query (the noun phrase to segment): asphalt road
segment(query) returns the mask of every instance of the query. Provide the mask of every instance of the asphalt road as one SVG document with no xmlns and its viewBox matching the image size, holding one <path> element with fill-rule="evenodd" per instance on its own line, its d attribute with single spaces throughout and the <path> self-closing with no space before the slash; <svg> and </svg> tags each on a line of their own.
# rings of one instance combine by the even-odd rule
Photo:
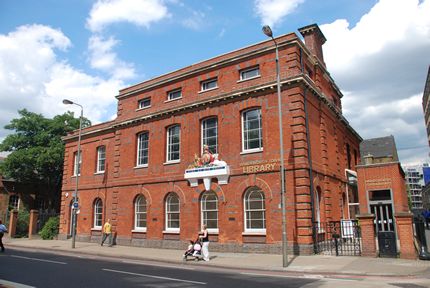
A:
<svg viewBox="0 0 430 288">
<path fill-rule="evenodd" d="M 26 250 L 18 250 L 8 249 L 6 253 L 0 253 L 0 288 L 7 287 L 25 288 L 30 287 L 65 287 L 145 287 L 162 288 L 177 287 L 181 288 L 188 287 L 220 287 L 225 288 L 232 287 L 243 288 L 296 287 L 310 288 L 335 287 L 427 287 L 428 282 L 416 282 L 412 284 L 412 279 L 403 279 L 406 281 L 399 281 L 399 279 L 363 277 L 334 277 L 319 275 L 296 275 L 280 271 L 253 271 L 215 268 L 202 265 L 176 264 L 131 260 L 93 256 L 75 256 L 71 255 L 34 252 Z"/>
<path fill-rule="evenodd" d="M 0 271 L 0 279 L 10 282 L 35 287 L 65 287 L 178 287 L 242 287 L 246 288 L 261 287 L 299 287 L 317 281 L 317 279 L 272 277 L 227 271 L 201 269 L 196 265 L 177 265 L 162 263 L 152 263 L 140 261 L 130 261 L 118 259 L 105 259 L 94 256 L 74 257 L 63 255 L 44 253 L 38 253 L 8 249 L 6 253 L 0 255 L 1 266 Z"/>
</svg>

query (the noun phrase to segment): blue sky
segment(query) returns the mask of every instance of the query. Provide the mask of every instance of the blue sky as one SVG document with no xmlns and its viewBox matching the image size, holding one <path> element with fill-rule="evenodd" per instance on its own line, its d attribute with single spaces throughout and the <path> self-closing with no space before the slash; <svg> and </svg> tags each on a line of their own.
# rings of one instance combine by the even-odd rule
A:
<svg viewBox="0 0 430 288">
<path fill-rule="evenodd" d="M 70 1 L 54 0 L 0 0 L 0 142 L 9 132 L 1 128 L 17 115 L 17 110 L 24 108 L 51 117 L 72 108 L 61 103 L 64 97 L 85 105 L 85 115 L 95 123 L 113 119 L 116 112 L 116 96 L 119 89 L 218 55 L 266 40 L 260 29 L 263 24 L 271 25 L 276 35 L 297 31 L 300 27 L 314 23 L 319 25 L 327 39 L 324 49 L 326 64 L 332 76 L 344 94 L 342 101 L 344 115 L 364 139 L 394 134 L 402 163 L 428 161 L 428 147 L 425 132 L 421 100 L 430 59 L 430 0 L 256 0 L 105 0 L 101 1 L 79 0 Z"/>
</svg>

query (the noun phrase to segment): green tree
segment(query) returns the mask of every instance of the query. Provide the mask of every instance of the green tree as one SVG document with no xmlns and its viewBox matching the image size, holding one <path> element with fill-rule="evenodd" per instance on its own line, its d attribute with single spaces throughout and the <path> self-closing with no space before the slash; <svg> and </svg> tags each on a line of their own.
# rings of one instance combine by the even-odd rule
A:
<svg viewBox="0 0 430 288">
<path fill-rule="evenodd" d="M 58 209 L 61 192 L 61 182 L 63 173 L 64 151 L 64 144 L 61 138 L 74 130 L 79 129 L 79 118 L 74 118 L 73 112 L 69 112 L 56 116 L 52 119 L 46 118 L 40 114 L 33 113 L 24 109 L 18 112 L 20 117 L 13 120 L 4 128 L 15 132 L 6 137 L 0 145 L 0 151 L 7 151 L 12 153 L 0 164 L 0 173 L 6 178 L 11 178 L 20 183 L 25 183 L 38 184 L 45 188 L 48 196 L 51 201 L 52 207 Z M 90 121 L 84 117 L 82 126 L 86 127 L 91 125 Z"/>
</svg>

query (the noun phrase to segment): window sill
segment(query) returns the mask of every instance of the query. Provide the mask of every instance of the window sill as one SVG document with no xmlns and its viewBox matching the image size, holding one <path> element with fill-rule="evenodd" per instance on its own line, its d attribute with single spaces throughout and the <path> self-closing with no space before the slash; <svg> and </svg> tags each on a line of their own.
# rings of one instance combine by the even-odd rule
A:
<svg viewBox="0 0 430 288">
<path fill-rule="evenodd" d="M 102 175 L 106 172 L 105 171 L 101 171 L 99 172 L 95 172 L 94 175 Z"/>
<path fill-rule="evenodd" d="M 249 154 L 259 153 L 263 152 L 263 148 L 260 149 L 248 150 L 240 152 L 240 155 L 244 155 Z"/>
<path fill-rule="evenodd" d="M 182 99 L 184 97 L 180 97 L 178 98 L 165 100 L 164 103 L 168 103 L 174 101 Z"/>
<path fill-rule="evenodd" d="M 150 108 L 151 108 L 151 104 L 150 106 L 142 107 L 143 108 L 138 108 L 134 111 L 137 111 L 135 112 L 143 110 Z"/>
<path fill-rule="evenodd" d="M 219 233 L 219 229 L 209 229 L 207 230 L 209 234 L 210 235 L 218 235 Z"/>
<path fill-rule="evenodd" d="M 248 231 L 242 232 L 242 236 L 266 236 L 266 232 L 265 230 L 263 231 L 254 231 L 256 232 Z"/>
<path fill-rule="evenodd" d="M 147 232 L 146 228 L 142 228 L 140 229 L 134 229 L 130 231 L 133 233 L 146 233 Z"/>
<path fill-rule="evenodd" d="M 133 167 L 135 169 L 148 168 L 148 164 L 144 164 L 146 165 L 141 165 Z"/>
<path fill-rule="evenodd" d="M 164 165 L 171 165 L 180 163 L 180 160 L 176 160 L 174 161 L 169 161 L 162 164 Z"/>
<path fill-rule="evenodd" d="M 102 231 L 102 230 L 101 226 L 100 228 L 98 227 L 95 227 L 91 228 L 91 231 Z"/>
<path fill-rule="evenodd" d="M 220 87 L 214 87 L 216 88 L 212 88 L 204 90 L 201 90 L 197 93 L 200 94 L 211 91 L 218 89 Z"/>
<path fill-rule="evenodd" d="M 255 79 L 260 78 L 261 78 L 261 75 L 259 75 L 257 76 L 252 77 L 245 79 L 241 79 L 236 82 L 239 83 Z"/>
<path fill-rule="evenodd" d="M 164 234 L 180 234 L 180 230 L 178 229 L 176 230 L 165 230 L 161 232 Z"/>
</svg>

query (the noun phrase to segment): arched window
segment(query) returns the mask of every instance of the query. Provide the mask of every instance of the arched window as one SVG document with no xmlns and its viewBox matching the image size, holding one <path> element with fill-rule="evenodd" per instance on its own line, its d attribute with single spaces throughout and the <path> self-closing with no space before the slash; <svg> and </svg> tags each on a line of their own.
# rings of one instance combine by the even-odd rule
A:
<svg viewBox="0 0 430 288">
<path fill-rule="evenodd" d="M 254 187 L 247 190 L 244 196 L 244 206 L 245 232 L 266 232 L 265 205 L 265 199 L 264 194 L 258 187 Z"/>
<path fill-rule="evenodd" d="M 171 193 L 166 197 L 165 206 L 165 227 L 166 231 L 173 232 L 179 232 L 180 228 L 180 203 L 179 198 L 176 193 Z"/>
<path fill-rule="evenodd" d="M 93 214 L 94 214 L 93 224 L 93 228 L 102 228 L 102 221 L 103 205 L 102 200 L 99 198 L 97 198 L 94 202 L 94 210 Z"/>
<path fill-rule="evenodd" d="M 202 195 L 201 202 L 201 224 L 206 224 L 209 231 L 216 232 L 218 232 L 218 200 L 217 195 L 213 192 L 206 192 Z"/>
<path fill-rule="evenodd" d="M 143 195 L 139 195 L 136 199 L 134 205 L 135 216 L 134 219 L 134 229 L 137 230 L 141 230 L 146 231 L 147 225 L 147 206 L 146 199 Z"/>
</svg>

